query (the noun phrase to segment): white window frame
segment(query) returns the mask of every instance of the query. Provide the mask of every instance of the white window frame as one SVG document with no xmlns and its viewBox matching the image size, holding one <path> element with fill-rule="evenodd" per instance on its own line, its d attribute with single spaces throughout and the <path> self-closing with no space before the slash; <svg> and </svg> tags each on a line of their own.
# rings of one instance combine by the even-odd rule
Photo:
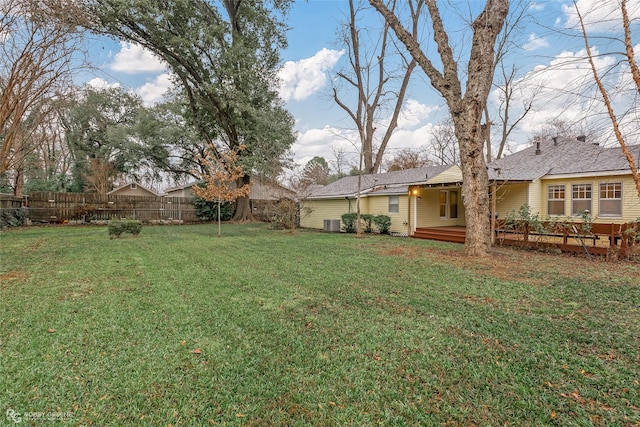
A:
<svg viewBox="0 0 640 427">
<path fill-rule="evenodd" d="M 566 185 L 562 184 L 563 185 L 549 185 L 547 188 L 547 214 L 550 216 L 565 216 L 566 208 Z M 563 206 L 561 214 L 554 214 L 550 213 L 551 209 L 550 208 L 550 202 L 558 202 L 562 200 L 562 206 Z M 556 195 L 560 193 L 560 189 L 562 192 L 562 198 L 557 198 Z"/>
<path fill-rule="evenodd" d="M 587 210 L 592 214 L 593 192 L 593 185 L 590 183 L 583 183 L 579 184 L 572 184 L 571 190 L 572 200 L 572 211 L 571 209 L 572 216 L 580 216 L 581 212 Z M 575 203 L 576 201 L 581 202 L 588 201 L 589 203 L 588 209 L 576 210 Z M 576 197 L 576 192 L 580 195 L 580 193 L 584 193 L 585 197 L 580 197 Z M 590 197 L 586 197 L 587 192 Z"/>
<path fill-rule="evenodd" d="M 388 196 L 388 213 L 399 213 L 399 196 Z"/>
<path fill-rule="evenodd" d="M 442 207 L 443 206 L 445 207 L 445 216 L 440 215 L 440 220 L 459 219 L 459 195 L 457 190 L 440 190 L 439 197 L 439 215 Z M 457 207 L 456 212 L 456 216 L 454 217 L 451 216 L 451 199 L 450 195 L 453 193 L 457 194 L 456 195 L 456 201 L 457 201 L 456 205 Z M 440 201 L 440 196 L 445 193 L 445 203 L 444 205 Z"/>
<path fill-rule="evenodd" d="M 137 184 L 133 183 L 130 184 L 130 189 L 137 189 Z"/>
<path fill-rule="evenodd" d="M 622 182 L 608 182 L 604 183 L 600 183 L 598 188 L 599 200 L 599 216 L 608 217 L 622 217 L 623 212 L 623 189 Z M 602 206 L 602 200 L 606 201 L 610 201 L 619 202 L 619 213 L 603 213 Z M 611 191 L 614 197 L 606 197 Z M 603 186 L 605 191 L 605 197 L 602 197 Z M 616 197 L 616 193 L 619 193 L 619 197 Z"/>
</svg>

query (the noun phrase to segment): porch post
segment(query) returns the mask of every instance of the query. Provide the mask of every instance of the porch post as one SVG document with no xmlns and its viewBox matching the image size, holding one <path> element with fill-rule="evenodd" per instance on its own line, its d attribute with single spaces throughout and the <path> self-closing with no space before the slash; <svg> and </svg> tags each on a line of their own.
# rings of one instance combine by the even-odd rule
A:
<svg viewBox="0 0 640 427">
<path fill-rule="evenodd" d="M 413 195 L 413 206 L 414 214 L 413 231 L 415 234 L 417 223 L 417 196 L 415 195 Z"/>
<path fill-rule="evenodd" d="M 495 245 L 495 241 L 496 219 L 496 209 L 497 205 L 496 198 L 496 193 L 497 189 L 495 181 L 494 181 L 491 188 L 491 221 L 490 225 L 491 225 L 490 229 L 491 235 L 491 245 Z"/>
<path fill-rule="evenodd" d="M 408 204 L 407 215 L 407 236 L 411 236 L 412 221 L 411 218 L 411 188 L 409 188 L 409 192 L 407 195 Z"/>
</svg>

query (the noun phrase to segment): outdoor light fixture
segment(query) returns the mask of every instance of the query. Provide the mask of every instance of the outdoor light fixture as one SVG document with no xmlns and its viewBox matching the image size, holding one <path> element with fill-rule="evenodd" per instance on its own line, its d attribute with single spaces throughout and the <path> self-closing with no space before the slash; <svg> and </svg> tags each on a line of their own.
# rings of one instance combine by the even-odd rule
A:
<svg viewBox="0 0 640 427">
<path fill-rule="evenodd" d="M 414 195 L 417 195 L 418 194 L 418 190 L 414 189 L 413 192 Z"/>
</svg>

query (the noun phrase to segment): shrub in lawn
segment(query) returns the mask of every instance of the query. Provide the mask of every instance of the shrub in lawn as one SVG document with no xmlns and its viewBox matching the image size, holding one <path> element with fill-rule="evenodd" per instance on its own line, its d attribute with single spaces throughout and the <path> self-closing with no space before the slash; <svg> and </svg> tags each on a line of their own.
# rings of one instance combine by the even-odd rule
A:
<svg viewBox="0 0 640 427">
<path fill-rule="evenodd" d="M 218 218 L 218 203 L 215 201 L 207 201 L 201 198 L 197 197 L 192 201 L 195 208 L 196 215 L 203 221 L 216 221 Z M 232 202 L 222 202 L 220 205 L 220 219 L 223 221 L 228 221 L 233 217 L 234 206 Z"/>
<path fill-rule="evenodd" d="M 343 230 L 344 231 L 348 233 L 355 233 L 357 230 L 357 224 L 356 226 L 357 218 L 357 214 L 355 213 L 348 213 L 342 215 Z"/>
<path fill-rule="evenodd" d="M 4 209 L 0 210 L 0 228 L 13 227 L 18 227 L 24 225 L 26 217 L 26 213 L 24 209 L 20 208 L 16 209 Z"/>
<path fill-rule="evenodd" d="M 128 232 L 135 236 L 139 235 L 141 231 L 142 227 L 142 225 L 141 221 L 137 220 L 130 220 L 125 222 L 124 223 L 124 231 Z"/>
<path fill-rule="evenodd" d="M 372 223 L 374 216 L 371 214 L 361 214 L 360 218 L 363 223 L 364 227 L 364 232 L 367 233 L 371 233 L 373 232 L 373 228 Z"/>
<path fill-rule="evenodd" d="M 377 215 L 372 218 L 373 222 L 376 226 L 380 234 L 389 234 L 389 232 L 391 224 L 391 218 L 387 215 Z"/>
<path fill-rule="evenodd" d="M 108 233 L 111 238 L 119 238 L 123 233 L 127 232 L 133 234 L 131 235 L 137 236 L 140 234 L 142 227 L 141 221 L 137 220 L 110 220 L 108 227 Z"/>
<path fill-rule="evenodd" d="M 272 229 L 286 229 L 293 230 L 298 226 L 299 220 L 299 205 L 293 200 L 286 198 L 281 198 L 276 204 L 268 206 L 265 210 L 265 216 L 270 223 Z"/>
</svg>

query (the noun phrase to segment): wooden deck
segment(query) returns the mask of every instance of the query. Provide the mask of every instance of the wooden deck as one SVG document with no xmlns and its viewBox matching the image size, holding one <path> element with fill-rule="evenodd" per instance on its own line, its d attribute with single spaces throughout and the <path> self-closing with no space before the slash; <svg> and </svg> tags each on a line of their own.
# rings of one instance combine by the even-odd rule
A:
<svg viewBox="0 0 640 427">
<path fill-rule="evenodd" d="M 448 227 L 433 227 L 417 228 L 413 235 L 414 238 L 460 243 L 465 243 L 466 227 L 462 226 L 450 226 Z"/>
<path fill-rule="evenodd" d="M 591 255 L 607 256 L 612 250 L 625 255 L 629 249 L 624 238 L 621 226 L 614 224 L 592 224 L 591 234 L 583 236 L 582 242 L 575 233 L 565 232 L 561 235 L 544 235 L 529 233 L 525 235 L 512 232 L 501 229 L 496 230 L 496 245 L 541 248 L 557 248 L 566 253 L 585 254 L 587 250 Z M 429 227 L 417 228 L 412 237 L 416 238 L 449 242 L 458 243 L 465 243 L 466 227 L 462 226 L 449 226 L 447 227 Z"/>
</svg>

